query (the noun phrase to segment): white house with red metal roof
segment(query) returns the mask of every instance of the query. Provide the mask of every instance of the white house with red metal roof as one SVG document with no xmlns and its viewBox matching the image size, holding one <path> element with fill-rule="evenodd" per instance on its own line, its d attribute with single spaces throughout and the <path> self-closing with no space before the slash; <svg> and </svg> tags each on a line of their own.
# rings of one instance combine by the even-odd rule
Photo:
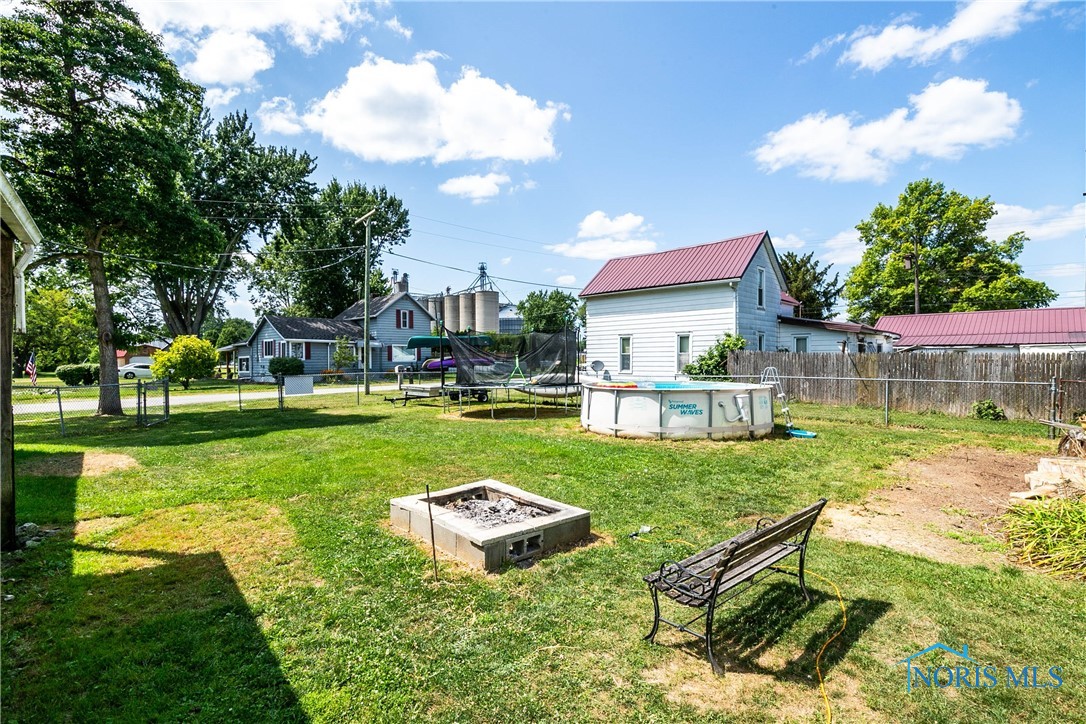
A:
<svg viewBox="0 0 1086 724">
<path fill-rule="evenodd" d="M 579 295 L 586 301 L 586 356 L 589 361 L 601 361 L 612 378 L 673 377 L 727 333 L 739 334 L 746 340 L 748 349 L 769 351 L 826 352 L 891 352 L 894 334 L 856 323 L 795 319 L 794 311 L 799 302 L 787 294 L 787 284 L 767 230 L 762 232 L 706 244 L 609 260 Z"/>
<path fill-rule="evenodd" d="M 1075 307 L 939 313 L 886 316 L 879 319 L 875 328 L 899 335 L 897 349 L 950 350 L 980 352 L 1086 352 L 1086 308 Z"/>
</svg>

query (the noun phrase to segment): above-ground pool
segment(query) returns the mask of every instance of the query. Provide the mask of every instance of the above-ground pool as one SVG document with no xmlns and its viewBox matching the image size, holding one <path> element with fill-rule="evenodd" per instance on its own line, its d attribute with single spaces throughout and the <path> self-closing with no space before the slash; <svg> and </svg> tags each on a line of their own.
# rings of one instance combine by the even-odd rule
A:
<svg viewBox="0 0 1086 724">
<path fill-rule="evenodd" d="M 582 380 L 581 424 L 586 429 L 597 433 L 622 437 L 684 439 L 706 438 L 715 439 L 760 437 L 770 434 L 774 425 L 772 388 L 766 385 L 720 382 L 672 381 L 588 382 Z"/>
</svg>

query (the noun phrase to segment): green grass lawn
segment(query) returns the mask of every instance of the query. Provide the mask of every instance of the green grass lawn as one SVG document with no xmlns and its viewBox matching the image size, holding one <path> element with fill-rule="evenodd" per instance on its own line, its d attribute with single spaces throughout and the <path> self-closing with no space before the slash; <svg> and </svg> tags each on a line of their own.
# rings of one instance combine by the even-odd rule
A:
<svg viewBox="0 0 1086 724">
<path fill-rule="evenodd" d="M 816 601 L 804 608 L 793 581 L 782 576 L 739 597 L 717 615 L 719 650 L 730 665 L 726 677 L 713 677 L 699 642 L 668 632 L 645 644 L 653 607 L 640 576 L 753 524 L 757 516 L 787 513 L 825 496 L 834 504 L 860 501 L 871 490 L 888 484 L 894 462 L 938 454 L 963 444 L 1042 454 L 1053 448 L 1034 425 L 897 414 L 890 429 L 874 424 L 882 413 L 793 405 L 798 422 L 819 432 L 818 439 L 712 443 L 616 440 L 582 432 L 574 414 L 523 421 L 443 418 L 439 404 L 387 405 L 377 395 L 356 407 L 353 396 L 294 401 L 287 412 L 176 409 L 165 426 L 86 433 L 66 439 L 17 430 L 18 519 L 61 528 L 40 546 L 4 562 L 2 621 L 2 716 L 5 722 L 49 720 L 612 721 L 818 721 L 824 718 L 814 659 L 843 621 L 832 585 L 809 578 Z M 822 654 L 821 667 L 836 718 L 841 721 L 1073 721 L 1086 711 L 1086 591 L 1083 585 L 1013 568 L 963 567 L 825 537 L 815 528 L 808 568 L 839 585 L 847 613 L 845 631 Z M 435 582 L 428 552 L 387 529 L 388 498 L 469 482 L 489 477 L 591 510 L 595 542 L 497 575 L 478 574 L 444 559 Z M 1062 666 L 1064 684 L 1059 689 L 906 689 L 902 659 L 936 642 L 962 647 L 983 666 Z M 627 536 L 644 524 L 657 529 L 638 540 Z"/>
</svg>

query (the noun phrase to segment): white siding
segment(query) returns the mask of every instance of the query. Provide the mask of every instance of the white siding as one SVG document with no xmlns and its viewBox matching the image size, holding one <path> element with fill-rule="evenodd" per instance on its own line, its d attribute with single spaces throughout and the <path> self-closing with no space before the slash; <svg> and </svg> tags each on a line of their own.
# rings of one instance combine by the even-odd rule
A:
<svg viewBox="0 0 1086 724">
<path fill-rule="evenodd" d="M 676 373 L 678 334 L 690 334 L 691 359 L 695 359 L 727 332 L 734 332 L 734 291 L 726 282 L 675 287 L 591 297 L 587 298 L 586 355 L 588 363 L 601 360 L 614 379 L 657 377 L 672 378 Z M 631 372 L 619 373 L 619 339 L 622 335 L 631 337 Z M 775 319 L 779 289 L 775 287 L 772 308 Z M 776 279 L 767 265 L 767 279 Z"/>
<path fill-rule="evenodd" d="M 765 351 L 777 351 L 779 345 L 778 334 L 778 315 L 780 308 L 781 283 L 776 273 L 776 268 L 770 257 L 770 252 L 767 244 L 763 242 L 755 253 L 738 286 L 738 333 L 747 341 L 747 349 L 757 349 L 757 335 L 762 332 L 765 336 Z M 760 309 L 758 305 L 758 269 L 764 270 L 765 276 L 764 303 Z"/>
<path fill-rule="evenodd" d="M 841 340 L 848 338 L 848 351 L 853 353 L 857 352 L 857 334 L 853 332 L 836 331 L 782 322 L 779 326 L 780 340 L 780 348 L 786 351 L 795 351 L 794 338 L 804 336 L 808 337 L 808 352 L 812 353 L 827 352 L 841 353 Z M 883 352 L 892 352 L 892 339 L 882 335 L 865 333 L 864 337 L 866 341 L 872 341 L 883 345 Z"/>
</svg>

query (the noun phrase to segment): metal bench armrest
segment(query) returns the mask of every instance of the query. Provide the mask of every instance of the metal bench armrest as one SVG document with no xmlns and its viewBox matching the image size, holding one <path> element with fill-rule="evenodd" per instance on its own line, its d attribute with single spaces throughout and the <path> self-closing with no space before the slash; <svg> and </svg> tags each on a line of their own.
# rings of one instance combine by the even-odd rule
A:
<svg viewBox="0 0 1086 724">
<path fill-rule="evenodd" d="M 757 522 L 755 528 L 755 532 L 762 530 L 763 526 L 767 526 L 775 524 L 776 520 L 772 518 L 768 517 L 761 517 Z"/>
</svg>

